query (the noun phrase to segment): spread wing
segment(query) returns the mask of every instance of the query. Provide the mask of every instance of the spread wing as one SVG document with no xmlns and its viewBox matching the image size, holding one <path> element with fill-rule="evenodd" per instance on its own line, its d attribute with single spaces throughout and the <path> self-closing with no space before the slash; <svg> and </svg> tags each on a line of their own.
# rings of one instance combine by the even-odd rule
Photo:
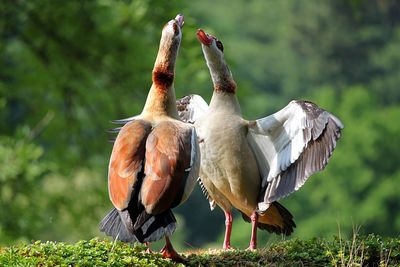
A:
<svg viewBox="0 0 400 267">
<path fill-rule="evenodd" d="M 313 103 L 306 101 L 291 101 L 286 107 L 272 115 L 249 123 L 249 130 L 248 139 L 256 158 L 262 177 L 262 190 L 260 196 L 258 208 L 262 212 L 268 208 L 269 204 L 299 189 L 312 174 L 321 170 L 326 166 L 344 127 L 340 120 L 333 115 L 317 106 Z"/>
<path fill-rule="evenodd" d="M 199 169 L 199 151 L 195 129 L 181 122 L 172 122 L 162 122 L 155 127 L 149 136 L 146 145 L 145 178 L 141 190 L 141 197 L 142 203 L 145 207 L 147 212 L 151 214 L 157 214 L 174 207 L 185 201 L 192 191 L 195 184 Z"/>
<path fill-rule="evenodd" d="M 108 181 L 109 195 L 114 207 L 120 210 L 127 208 L 131 197 L 133 188 L 138 179 L 139 174 L 143 168 L 143 162 L 145 154 L 145 148 L 146 140 L 151 130 L 151 124 L 142 120 L 134 120 L 124 125 L 120 130 L 114 144 L 109 164 Z"/>
<path fill-rule="evenodd" d="M 176 104 L 178 111 L 179 116 L 182 121 L 193 124 L 197 119 L 205 115 L 208 111 L 208 105 L 204 99 L 201 96 L 193 94 L 184 97 L 176 101 Z"/>
</svg>

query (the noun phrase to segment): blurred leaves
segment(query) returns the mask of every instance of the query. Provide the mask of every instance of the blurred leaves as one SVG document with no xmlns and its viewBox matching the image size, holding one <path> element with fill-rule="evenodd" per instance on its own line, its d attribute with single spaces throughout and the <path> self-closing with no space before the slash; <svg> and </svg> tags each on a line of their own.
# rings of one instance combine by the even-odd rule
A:
<svg viewBox="0 0 400 267">
<path fill-rule="evenodd" d="M 7 136 L 0 136 L 0 153 L 1 157 L 0 166 L 0 209 L 1 213 L 0 222 L 0 239 L 4 242 L 9 242 L 22 237 L 31 237 L 40 230 L 40 222 L 43 218 L 42 213 L 36 212 L 42 209 L 41 201 L 38 201 L 36 191 L 39 190 L 45 175 L 54 168 L 54 164 L 42 161 L 43 149 L 35 144 L 30 142 L 28 138 L 21 137 L 11 138 Z"/>
</svg>

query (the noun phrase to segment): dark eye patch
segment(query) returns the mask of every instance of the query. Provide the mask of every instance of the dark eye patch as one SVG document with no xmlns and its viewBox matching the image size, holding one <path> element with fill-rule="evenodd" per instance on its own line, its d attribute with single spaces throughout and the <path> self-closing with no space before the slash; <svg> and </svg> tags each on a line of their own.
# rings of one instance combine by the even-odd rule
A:
<svg viewBox="0 0 400 267">
<path fill-rule="evenodd" d="M 224 51 L 224 49 L 223 45 L 221 41 L 217 40 L 216 43 L 217 48 L 222 52 Z"/>
</svg>

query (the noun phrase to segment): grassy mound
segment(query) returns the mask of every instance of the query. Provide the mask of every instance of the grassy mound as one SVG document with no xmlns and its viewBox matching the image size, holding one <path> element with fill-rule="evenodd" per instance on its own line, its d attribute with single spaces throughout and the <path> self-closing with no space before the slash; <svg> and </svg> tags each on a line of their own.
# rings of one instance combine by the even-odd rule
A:
<svg viewBox="0 0 400 267">
<path fill-rule="evenodd" d="M 400 265 L 400 239 L 383 239 L 378 236 L 370 235 L 366 237 L 357 237 L 352 240 L 344 240 L 337 238 L 333 240 L 314 239 L 306 241 L 295 239 L 278 243 L 256 251 L 234 250 L 230 251 L 214 250 L 195 251 L 183 253 L 187 259 L 186 266 L 308 266 L 396 266 Z M 149 254 L 145 252 L 145 247 L 141 245 L 133 246 L 118 242 L 114 243 L 107 240 L 101 240 L 96 238 L 88 241 L 80 241 L 74 244 L 51 242 L 43 243 L 39 241 L 26 245 L 21 244 L 15 246 L 0 248 L 0 266 L 185 266 L 182 264 L 177 264 L 162 258 L 160 254 L 156 253 Z"/>
</svg>

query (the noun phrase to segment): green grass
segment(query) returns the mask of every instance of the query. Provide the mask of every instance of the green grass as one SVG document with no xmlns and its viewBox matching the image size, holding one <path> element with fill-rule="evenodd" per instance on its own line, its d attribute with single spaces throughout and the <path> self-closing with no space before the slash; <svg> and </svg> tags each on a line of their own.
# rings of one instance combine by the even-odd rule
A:
<svg viewBox="0 0 400 267">
<path fill-rule="evenodd" d="M 304 240 L 294 239 L 280 242 L 256 251 L 236 250 L 229 251 L 215 250 L 205 250 L 191 251 L 183 253 L 187 260 L 186 266 L 312 266 L 400 266 L 400 238 L 394 238 L 385 239 L 374 235 L 363 237 L 358 236 L 349 241 L 337 238 L 330 240 L 318 239 Z M 145 247 L 141 245 L 129 245 L 96 238 L 88 241 L 80 241 L 74 244 L 70 244 L 54 242 L 44 242 L 37 241 L 30 244 L 21 244 L 13 246 L 0 248 L 0 266 L 185 266 L 181 264 L 177 264 L 162 258 L 160 254 L 156 253 L 149 254 L 145 252 Z"/>
</svg>

